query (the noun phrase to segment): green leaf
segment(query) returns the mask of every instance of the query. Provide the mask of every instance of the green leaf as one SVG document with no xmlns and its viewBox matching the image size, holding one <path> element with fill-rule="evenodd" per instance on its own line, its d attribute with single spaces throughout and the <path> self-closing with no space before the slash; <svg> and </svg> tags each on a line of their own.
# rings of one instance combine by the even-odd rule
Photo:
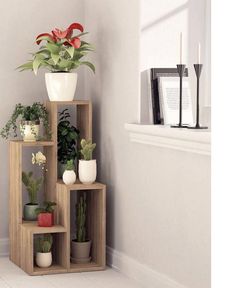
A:
<svg viewBox="0 0 236 288">
<path fill-rule="evenodd" d="M 58 62 L 60 58 L 61 57 L 57 54 L 53 54 L 52 52 L 51 57 L 55 65 L 57 65 Z"/>
<path fill-rule="evenodd" d="M 20 72 L 26 70 L 33 70 L 33 61 L 30 61 L 26 63 L 21 65 L 15 69 L 20 69 Z"/>
<path fill-rule="evenodd" d="M 69 46 L 71 47 L 67 47 L 66 50 L 70 56 L 72 58 L 73 58 L 75 49 L 73 46 Z"/>
<path fill-rule="evenodd" d="M 38 68 L 39 68 L 41 63 L 43 62 L 42 57 L 38 54 L 37 54 L 34 59 L 33 62 L 33 69 L 36 76 L 37 74 Z"/>
<path fill-rule="evenodd" d="M 49 51 L 53 54 L 58 54 L 60 50 L 60 49 L 56 44 L 48 43 L 47 42 L 46 46 Z"/>
<path fill-rule="evenodd" d="M 95 67 L 92 63 L 87 61 L 82 61 L 84 62 L 80 62 L 80 65 L 85 65 L 88 66 L 95 74 Z"/>
</svg>

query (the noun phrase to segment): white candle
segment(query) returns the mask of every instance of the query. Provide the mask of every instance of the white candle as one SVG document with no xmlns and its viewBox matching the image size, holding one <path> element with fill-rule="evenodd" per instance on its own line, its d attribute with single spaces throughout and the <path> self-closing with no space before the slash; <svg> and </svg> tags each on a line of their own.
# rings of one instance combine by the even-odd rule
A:
<svg viewBox="0 0 236 288">
<path fill-rule="evenodd" d="M 201 45 L 199 41 L 198 46 L 198 64 L 201 64 Z"/>
<path fill-rule="evenodd" d="M 182 31 L 180 34 L 180 64 L 182 64 Z"/>
</svg>

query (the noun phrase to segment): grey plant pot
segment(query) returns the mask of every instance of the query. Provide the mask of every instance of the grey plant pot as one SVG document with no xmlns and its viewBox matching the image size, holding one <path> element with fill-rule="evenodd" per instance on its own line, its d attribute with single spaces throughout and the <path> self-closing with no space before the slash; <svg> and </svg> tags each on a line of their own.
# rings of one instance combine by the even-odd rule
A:
<svg viewBox="0 0 236 288">
<path fill-rule="evenodd" d="M 37 215 L 35 214 L 35 210 L 40 207 L 39 206 L 38 204 L 31 204 L 29 203 L 24 205 L 24 209 L 23 216 L 24 220 L 29 221 L 36 221 L 37 219 Z"/>
<path fill-rule="evenodd" d="M 89 262 L 91 258 L 90 256 L 91 244 L 92 241 L 91 240 L 84 242 L 77 242 L 74 240 L 72 240 L 71 245 L 71 258 L 73 259 L 80 260 L 80 259 L 84 262 L 83 260 L 87 260 L 87 262 Z"/>
</svg>

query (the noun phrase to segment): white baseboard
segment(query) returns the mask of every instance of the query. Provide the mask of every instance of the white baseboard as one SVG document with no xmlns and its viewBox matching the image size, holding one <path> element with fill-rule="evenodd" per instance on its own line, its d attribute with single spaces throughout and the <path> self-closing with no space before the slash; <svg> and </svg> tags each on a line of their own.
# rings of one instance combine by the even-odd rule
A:
<svg viewBox="0 0 236 288">
<path fill-rule="evenodd" d="M 106 250 L 107 254 L 107 265 L 115 269 L 138 282 L 146 288 L 188 288 L 182 285 L 171 279 L 167 276 L 157 272 L 147 266 L 142 264 L 138 262 L 132 258 L 107 246 Z"/>
<path fill-rule="evenodd" d="M 7 238 L 1 238 L 0 241 L 0 256 L 5 256 L 9 255 L 9 239 Z"/>
</svg>

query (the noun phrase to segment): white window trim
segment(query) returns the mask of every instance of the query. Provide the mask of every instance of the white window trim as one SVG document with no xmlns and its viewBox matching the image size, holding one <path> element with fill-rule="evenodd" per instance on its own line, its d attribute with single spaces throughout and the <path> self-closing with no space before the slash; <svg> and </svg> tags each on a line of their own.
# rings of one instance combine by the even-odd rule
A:
<svg viewBox="0 0 236 288">
<path fill-rule="evenodd" d="M 170 128 L 169 126 L 157 125 L 151 125 L 129 124 L 125 124 L 125 128 L 129 133 L 130 141 L 143 144 L 172 149 L 204 155 L 209 156 L 211 155 L 211 132 L 208 130 L 193 130 L 182 128 Z"/>
</svg>

